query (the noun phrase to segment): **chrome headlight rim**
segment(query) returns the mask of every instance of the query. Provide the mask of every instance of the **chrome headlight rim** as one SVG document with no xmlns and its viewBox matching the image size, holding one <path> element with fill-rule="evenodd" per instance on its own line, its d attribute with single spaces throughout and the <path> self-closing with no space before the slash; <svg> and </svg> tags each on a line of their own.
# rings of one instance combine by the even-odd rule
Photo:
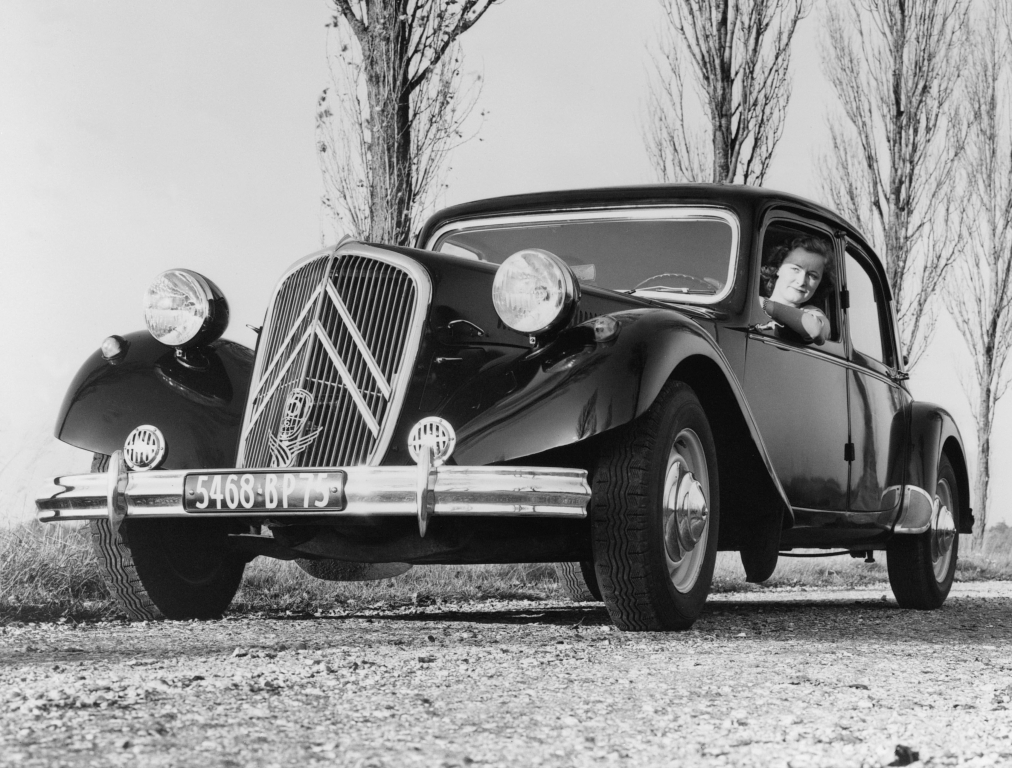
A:
<svg viewBox="0 0 1012 768">
<path fill-rule="evenodd" d="M 160 273 L 145 291 L 143 304 L 145 322 L 149 332 L 159 342 L 177 349 L 189 349 L 207 345 L 221 337 L 227 328 L 229 320 L 229 307 L 223 293 L 213 281 L 196 271 L 180 268 L 173 268 Z M 199 327 L 175 336 L 171 333 L 158 334 L 153 327 L 153 320 L 149 317 L 150 297 L 160 282 L 171 276 L 181 277 L 183 284 L 192 289 L 192 295 L 202 306 L 202 316 Z"/>
<path fill-rule="evenodd" d="M 538 248 L 525 248 L 510 255 L 499 265 L 493 283 L 493 304 L 497 314 L 504 324 L 511 329 L 533 337 L 556 330 L 567 323 L 571 318 L 580 298 L 579 283 L 572 270 L 561 258 L 547 250 Z M 505 271 L 511 260 L 521 258 L 526 254 L 532 254 L 546 261 L 556 271 L 561 283 L 562 295 L 557 312 L 549 321 L 532 325 L 516 324 L 511 317 L 507 316 L 499 300 L 503 278 Z"/>
</svg>

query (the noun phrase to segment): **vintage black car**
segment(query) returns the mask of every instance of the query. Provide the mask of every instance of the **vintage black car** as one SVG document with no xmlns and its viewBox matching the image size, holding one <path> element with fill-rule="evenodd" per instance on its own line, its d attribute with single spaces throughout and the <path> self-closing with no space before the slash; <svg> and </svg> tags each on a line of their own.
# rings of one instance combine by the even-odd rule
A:
<svg viewBox="0 0 1012 768">
<path fill-rule="evenodd" d="M 641 630 L 685 629 L 697 618 L 708 594 L 717 550 L 739 551 L 749 581 L 767 580 L 782 553 L 798 548 L 835 549 L 860 557 L 885 549 L 893 591 L 901 607 L 937 609 L 947 596 L 956 567 L 958 535 L 972 529 L 965 453 L 954 421 L 942 408 L 914 400 L 907 387 L 889 287 L 880 262 L 860 233 L 834 213 L 797 197 L 753 188 L 721 185 L 669 185 L 532 194 L 481 201 L 444 209 L 424 224 L 415 249 L 347 241 L 298 261 L 283 274 L 269 302 L 255 351 L 221 338 L 228 320 L 228 305 L 213 282 L 189 270 L 169 270 L 158 277 L 145 296 L 146 331 L 107 338 L 81 369 L 66 396 L 55 431 L 60 440 L 96 453 L 93 474 L 60 477 L 37 504 L 42 521 L 88 520 L 112 590 L 132 618 L 216 617 L 228 606 L 252 557 L 292 559 L 321 579 L 383 578 L 419 564 L 566 562 L 567 583 L 602 598 L 617 627 Z"/>
</svg>

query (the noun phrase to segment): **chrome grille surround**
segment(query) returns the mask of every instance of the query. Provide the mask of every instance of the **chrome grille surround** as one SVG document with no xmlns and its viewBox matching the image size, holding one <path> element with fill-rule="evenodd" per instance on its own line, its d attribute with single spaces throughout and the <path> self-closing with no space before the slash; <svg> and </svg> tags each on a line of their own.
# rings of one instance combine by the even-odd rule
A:
<svg viewBox="0 0 1012 768">
<path fill-rule="evenodd" d="M 357 242 L 348 242 L 335 249 L 313 254 L 295 264 L 278 280 L 263 327 L 244 418 L 237 463 L 239 467 L 270 467 L 270 444 L 280 428 L 289 392 L 299 387 L 311 393 L 315 404 L 308 416 L 307 432 L 319 427 L 321 434 L 299 454 L 293 466 L 312 467 L 376 465 L 387 450 L 414 365 L 432 294 L 430 276 L 417 262 L 403 256 Z"/>
</svg>

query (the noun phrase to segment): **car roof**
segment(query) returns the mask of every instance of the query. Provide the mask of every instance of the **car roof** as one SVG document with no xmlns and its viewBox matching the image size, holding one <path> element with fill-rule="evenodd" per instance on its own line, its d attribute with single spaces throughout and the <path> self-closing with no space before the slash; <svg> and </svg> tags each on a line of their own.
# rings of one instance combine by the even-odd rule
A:
<svg viewBox="0 0 1012 768">
<path fill-rule="evenodd" d="M 705 184 L 663 184 L 548 191 L 490 198 L 450 206 L 435 213 L 426 222 L 419 234 L 417 247 L 423 247 L 439 227 L 452 221 L 511 213 L 544 212 L 577 208 L 590 208 L 620 205 L 661 205 L 669 203 L 722 205 L 743 213 L 747 211 L 755 215 L 775 206 L 816 217 L 849 233 L 872 259 L 884 285 L 888 286 L 885 272 L 877 255 L 858 228 L 831 210 L 810 200 L 785 192 L 746 185 L 709 183 Z"/>
</svg>

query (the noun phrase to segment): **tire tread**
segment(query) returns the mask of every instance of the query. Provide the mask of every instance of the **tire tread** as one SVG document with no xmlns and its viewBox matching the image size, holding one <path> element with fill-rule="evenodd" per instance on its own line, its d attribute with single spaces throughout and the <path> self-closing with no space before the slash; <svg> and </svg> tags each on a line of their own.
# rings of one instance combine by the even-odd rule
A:
<svg viewBox="0 0 1012 768">
<path fill-rule="evenodd" d="M 588 563 L 574 562 L 555 563 L 556 575 L 565 595 L 573 602 L 600 602 L 601 598 L 599 592 L 595 591 L 596 584 L 591 584 L 585 569 L 592 569 L 592 565 Z"/>
<path fill-rule="evenodd" d="M 131 551 L 123 539 L 122 530 L 114 531 L 109 519 L 89 520 L 92 544 L 110 592 L 118 605 L 130 619 L 137 621 L 149 621 L 164 618 L 148 594 L 138 574 Z M 95 454 L 92 464 L 92 472 L 102 472 L 108 468 L 109 455 Z"/>
</svg>

